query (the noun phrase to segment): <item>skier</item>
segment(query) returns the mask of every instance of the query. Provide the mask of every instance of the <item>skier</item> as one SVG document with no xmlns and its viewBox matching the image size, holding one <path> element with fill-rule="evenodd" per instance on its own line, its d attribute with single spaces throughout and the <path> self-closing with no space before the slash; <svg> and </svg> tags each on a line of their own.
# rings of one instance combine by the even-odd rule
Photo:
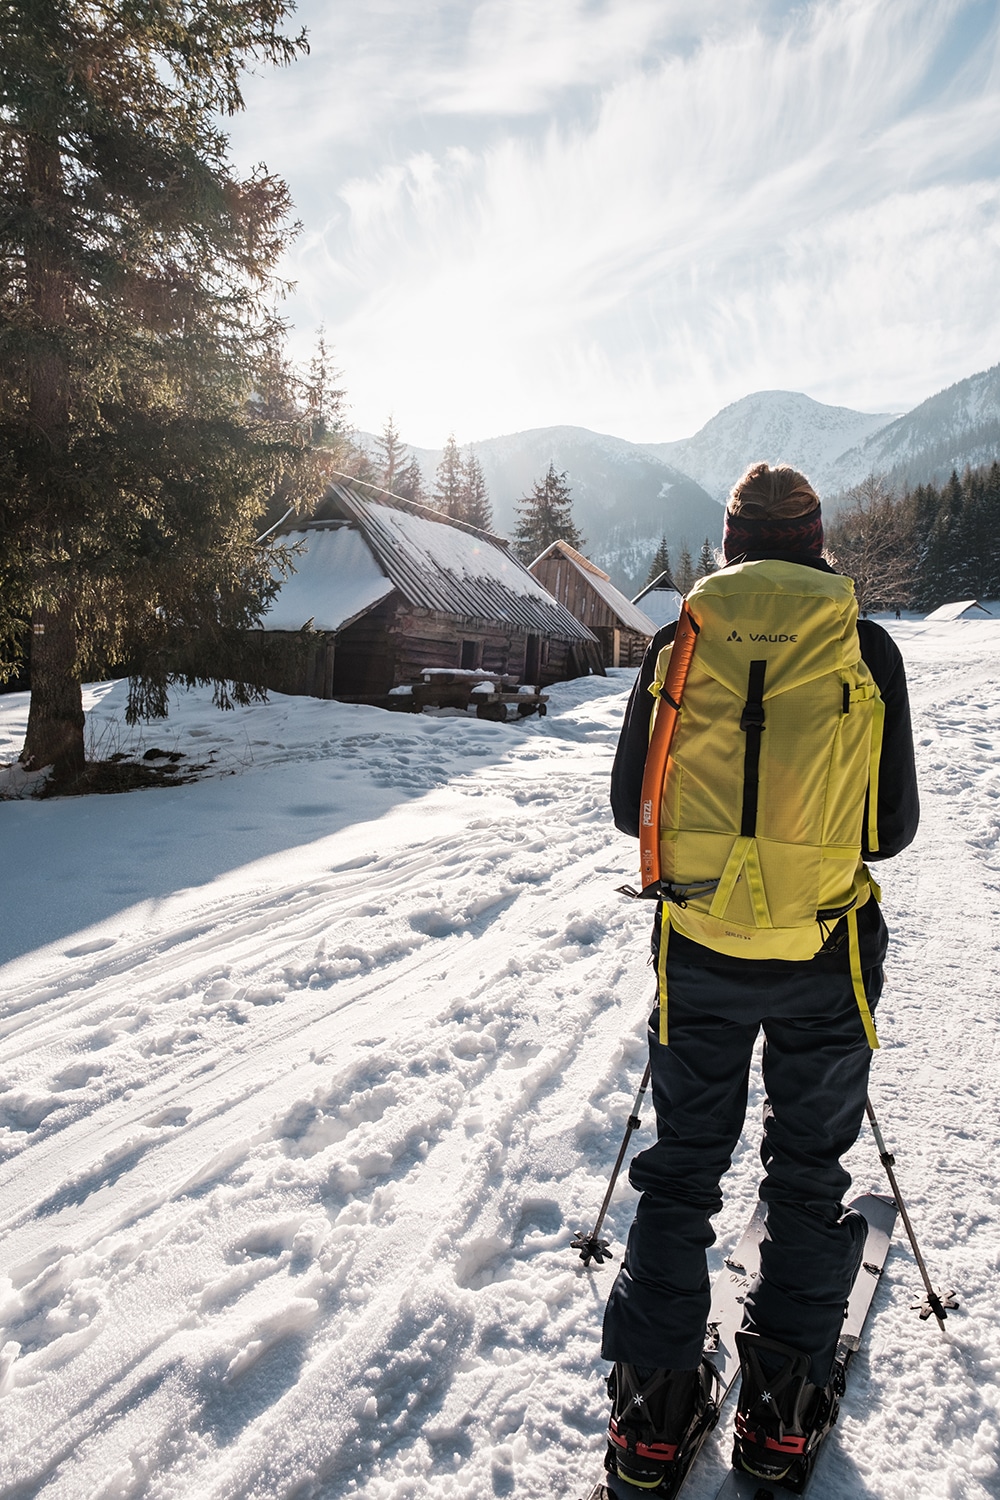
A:
<svg viewBox="0 0 1000 1500">
<path fill-rule="evenodd" d="M 759 1029 L 764 1033 L 763 1201 L 768 1205 L 759 1280 L 745 1302 L 734 1465 L 773 1482 L 804 1466 L 836 1416 L 838 1399 L 833 1363 L 847 1296 L 860 1264 L 866 1223 L 842 1204 L 850 1179 L 839 1161 L 861 1132 L 874 1031 L 871 1017 L 882 990 L 887 931 L 864 859 L 884 859 L 906 848 L 917 830 L 918 799 L 903 661 L 890 635 L 872 620 L 857 621 L 852 588 L 824 559 L 820 501 L 807 478 L 787 466 L 755 464 L 734 487 L 725 510 L 722 570 L 697 587 L 689 603 L 740 605 L 740 589 L 778 590 L 778 604 L 817 610 L 816 676 L 827 648 L 842 670 L 844 725 L 863 723 L 855 709 L 885 708 L 859 795 L 856 770 L 843 772 L 859 803 L 852 827 L 865 826 L 851 871 L 854 895 L 839 907 L 817 912 L 806 949 L 776 958 L 772 928 L 767 956 L 743 956 L 737 937 L 755 954 L 753 928 L 724 927 L 708 914 L 721 881 L 710 859 L 712 817 L 740 825 L 727 775 L 742 778 L 743 816 L 752 802 L 749 837 L 737 840 L 744 863 L 728 889 L 754 902 L 758 755 L 772 756 L 761 806 L 787 812 L 817 779 L 809 762 L 813 742 L 824 788 L 830 741 L 809 708 L 796 710 L 794 752 L 783 759 L 780 707 L 763 689 L 765 661 L 751 661 L 761 685 L 726 723 L 710 697 L 716 683 L 707 675 L 681 693 L 674 756 L 697 744 L 662 796 L 675 809 L 673 859 L 694 848 L 701 864 L 675 876 L 695 884 L 662 882 L 652 945 L 661 981 L 660 1003 L 650 1018 L 649 1045 L 658 1140 L 634 1158 L 628 1175 L 641 1197 L 605 1314 L 602 1355 L 612 1363 L 607 1486 L 614 1495 L 634 1499 L 640 1489 L 671 1494 L 691 1443 L 716 1417 L 713 1367 L 702 1358 L 710 1296 L 705 1249 L 715 1241 L 710 1221 L 723 1202 L 719 1187 L 744 1124 L 751 1057 Z M 613 770 L 611 800 L 617 828 L 638 837 L 653 694 L 664 695 L 663 667 L 676 624 L 654 636 L 628 703 Z M 800 632 L 746 628 L 731 610 L 733 652 L 747 639 L 780 644 L 745 648 L 750 654 L 770 651 L 779 671 Z M 687 830 L 683 800 L 694 788 L 708 810 Z M 844 625 L 837 641 L 824 613 L 831 601 Z M 704 613 L 692 660 L 697 663 L 710 633 Z M 796 849 L 786 842 L 782 855 L 794 864 Z"/>
</svg>

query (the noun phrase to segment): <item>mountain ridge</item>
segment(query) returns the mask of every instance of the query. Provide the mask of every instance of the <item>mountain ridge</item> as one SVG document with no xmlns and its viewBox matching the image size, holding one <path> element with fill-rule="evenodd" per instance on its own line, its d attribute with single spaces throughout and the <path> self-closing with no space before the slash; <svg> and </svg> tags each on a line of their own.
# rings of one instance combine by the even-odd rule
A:
<svg viewBox="0 0 1000 1500">
<path fill-rule="evenodd" d="M 517 503 L 544 474 L 550 461 L 567 476 L 574 497 L 574 519 L 585 535 L 587 555 L 605 569 L 620 588 L 633 595 L 643 583 L 655 548 L 665 536 L 675 565 L 685 545 L 695 557 L 705 538 L 715 547 L 721 536 L 723 502 L 734 481 L 753 461 L 786 462 L 810 475 L 830 515 L 843 505 L 846 491 L 874 471 L 899 488 L 944 481 L 952 470 L 1000 459 L 1000 367 L 999 363 L 946 387 L 903 414 L 858 412 L 850 408 L 825 405 L 800 392 L 760 390 L 726 406 L 690 438 L 661 443 L 638 443 L 570 425 L 534 428 L 465 444 L 482 464 L 493 505 L 495 529 L 510 536 L 517 525 Z M 442 451 L 411 446 L 431 494 Z M 373 452 L 375 438 L 359 433 L 363 446 Z"/>
<path fill-rule="evenodd" d="M 847 407 L 825 405 L 799 392 L 769 390 L 754 392 L 725 407 L 690 438 L 644 446 L 692 475 L 718 500 L 723 502 L 735 481 L 756 458 L 773 464 L 786 461 L 807 473 L 822 494 L 836 479 L 836 460 L 893 422 L 897 413 L 864 414 Z"/>
</svg>

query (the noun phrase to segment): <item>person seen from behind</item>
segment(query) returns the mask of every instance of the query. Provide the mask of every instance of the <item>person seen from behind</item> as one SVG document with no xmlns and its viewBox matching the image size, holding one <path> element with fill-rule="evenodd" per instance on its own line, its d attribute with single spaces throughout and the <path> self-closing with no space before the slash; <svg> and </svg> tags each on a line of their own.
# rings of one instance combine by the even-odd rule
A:
<svg viewBox="0 0 1000 1500">
<path fill-rule="evenodd" d="M 671 695 L 679 707 L 661 788 L 651 799 L 646 765 L 654 719 L 663 709 L 677 623 L 654 636 L 629 701 L 613 768 L 611 799 L 617 828 L 641 839 L 645 819 L 659 869 L 642 894 L 658 898 L 652 942 L 660 996 L 649 1022 L 649 1048 L 658 1140 L 632 1160 L 629 1180 L 641 1195 L 622 1264 L 605 1310 L 602 1355 L 613 1364 L 606 1482 L 611 1495 L 631 1500 L 641 1491 L 670 1495 L 687 1453 L 716 1417 L 717 1377 L 703 1353 L 711 1293 L 706 1257 L 725 1174 L 744 1126 L 752 1052 L 763 1030 L 762 1200 L 767 1208 L 758 1279 L 746 1299 L 743 1330 L 737 1336 L 741 1373 L 733 1463 L 765 1481 L 803 1482 L 820 1440 L 835 1420 L 840 1393 L 834 1361 L 846 1301 L 861 1260 L 867 1224 L 843 1203 L 850 1179 L 841 1162 L 863 1122 L 888 933 L 868 865 L 901 852 L 915 836 L 919 813 L 908 698 L 902 659 L 890 635 L 872 620 L 859 620 L 852 585 L 826 561 L 820 500 L 806 477 L 790 467 L 757 463 L 736 483 L 725 510 L 722 569 L 695 584 L 685 604 L 694 645 L 686 677 Z"/>
</svg>

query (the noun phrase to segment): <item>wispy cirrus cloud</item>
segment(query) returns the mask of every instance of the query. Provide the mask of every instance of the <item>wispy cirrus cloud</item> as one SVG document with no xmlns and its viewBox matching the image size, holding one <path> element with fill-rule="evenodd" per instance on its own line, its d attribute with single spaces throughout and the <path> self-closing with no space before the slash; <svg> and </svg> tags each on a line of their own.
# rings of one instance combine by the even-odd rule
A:
<svg viewBox="0 0 1000 1500">
<path fill-rule="evenodd" d="M 292 257 L 299 325 L 325 321 L 337 345 L 361 425 L 378 425 L 389 408 L 413 441 L 436 442 L 453 426 L 466 439 L 521 427 L 571 422 L 651 439 L 685 435 L 727 401 L 759 387 L 805 389 L 816 398 L 881 409 L 918 400 L 938 386 L 1000 358 L 1000 318 L 995 291 L 1000 263 L 1000 27 L 994 6 L 951 0 L 826 0 L 796 8 L 765 4 L 523 3 L 424 6 L 383 0 L 380 31 L 348 39 L 343 18 L 319 28 L 312 66 L 319 67 L 335 32 L 346 49 L 330 77 L 330 108 L 314 79 L 301 93 L 297 154 L 290 149 L 280 111 L 262 155 L 291 179 L 307 229 Z M 292 75 L 268 79 L 268 96 Z"/>
</svg>

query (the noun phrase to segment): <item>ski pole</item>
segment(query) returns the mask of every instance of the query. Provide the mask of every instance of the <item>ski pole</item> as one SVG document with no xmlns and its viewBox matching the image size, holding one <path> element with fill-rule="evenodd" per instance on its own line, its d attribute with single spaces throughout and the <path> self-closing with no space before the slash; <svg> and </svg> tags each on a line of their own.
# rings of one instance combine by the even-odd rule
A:
<svg viewBox="0 0 1000 1500">
<path fill-rule="evenodd" d="M 632 1133 L 642 1124 L 639 1113 L 650 1078 L 650 1064 L 648 1061 L 631 1112 L 628 1118 L 625 1131 L 612 1172 L 608 1187 L 593 1230 L 589 1236 L 581 1231 L 571 1242 L 571 1248 L 578 1249 L 584 1266 L 588 1268 L 592 1258 L 599 1266 L 607 1259 L 612 1259 L 608 1239 L 599 1239 L 599 1232 L 602 1226 Z"/>
<path fill-rule="evenodd" d="M 959 1305 L 952 1290 L 942 1297 L 934 1290 L 923 1258 L 917 1243 L 914 1231 L 894 1173 L 895 1157 L 887 1148 L 869 1097 L 866 1097 L 866 1111 L 875 1139 L 881 1161 L 884 1167 L 918 1267 L 927 1295 L 925 1303 L 913 1305 L 924 1321 L 933 1313 L 943 1331 L 948 1309 L 956 1309 Z"/>
</svg>

